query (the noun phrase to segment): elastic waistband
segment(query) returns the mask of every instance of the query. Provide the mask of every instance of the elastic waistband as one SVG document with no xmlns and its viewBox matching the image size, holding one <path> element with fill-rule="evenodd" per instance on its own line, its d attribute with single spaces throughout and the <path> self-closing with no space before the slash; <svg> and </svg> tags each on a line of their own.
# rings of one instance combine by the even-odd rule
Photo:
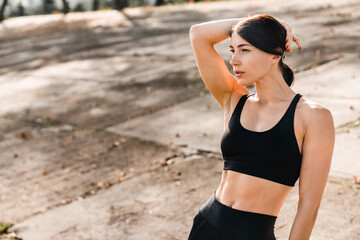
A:
<svg viewBox="0 0 360 240">
<path fill-rule="evenodd" d="M 268 215 L 259 213 L 244 211 L 232 208 L 220 202 L 216 197 L 216 189 L 213 195 L 202 205 L 199 211 L 208 220 L 210 224 L 217 228 L 221 231 L 231 234 L 235 236 L 244 237 L 259 237 L 256 239 L 275 239 L 274 232 L 274 226 L 277 219 L 277 216 Z"/>
</svg>

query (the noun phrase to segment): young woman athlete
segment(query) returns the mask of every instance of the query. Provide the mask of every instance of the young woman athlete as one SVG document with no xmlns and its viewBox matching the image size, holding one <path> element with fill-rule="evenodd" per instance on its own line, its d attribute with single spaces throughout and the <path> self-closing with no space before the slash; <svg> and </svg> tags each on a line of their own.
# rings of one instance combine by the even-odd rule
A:
<svg viewBox="0 0 360 240">
<path fill-rule="evenodd" d="M 274 226 L 282 205 L 299 178 L 299 198 L 296 216 L 289 234 L 289 240 L 309 240 L 315 222 L 330 168 L 335 138 L 335 132 L 332 114 L 329 109 L 293 91 L 290 87 L 293 82 L 294 74 L 290 67 L 283 62 L 286 51 L 291 53 L 293 40 L 301 51 L 299 39 L 292 32 L 292 27 L 284 21 L 266 14 L 257 14 L 242 18 L 226 19 L 196 24 L 190 28 L 189 35 L 199 71 L 206 86 L 224 111 L 225 127 L 221 140 L 221 148 L 224 164 L 220 185 L 202 206 L 194 217 L 188 240 L 230 240 L 234 239 L 247 240 L 275 240 Z M 232 53 L 231 62 L 236 78 L 231 74 L 213 45 L 226 39 L 231 36 L 230 50 Z M 255 93 L 250 95 L 246 86 L 255 85 Z"/>
</svg>

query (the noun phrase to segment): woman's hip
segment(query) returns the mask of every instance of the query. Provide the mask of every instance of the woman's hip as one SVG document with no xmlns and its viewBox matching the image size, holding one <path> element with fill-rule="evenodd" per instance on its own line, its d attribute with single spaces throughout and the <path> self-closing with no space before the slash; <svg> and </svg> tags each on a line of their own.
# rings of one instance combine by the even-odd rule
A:
<svg viewBox="0 0 360 240">
<path fill-rule="evenodd" d="M 212 226 L 219 231 L 218 235 L 224 234 L 228 234 L 235 237 L 234 239 L 269 240 L 275 240 L 274 227 L 277 217 L 260 213 L 250 212 L 234 209 L 220 202 L 216 197 L 216 190 L 214 193 L 201 207 L 197 215 L 194 219 L 194 225 L 196 219 L 201 225 L 201 222 L 204 226 L 200 226 L 200 230 L 207 224 Z M 221 239 L 220 237 L 215 239 Z"/>
</svg>

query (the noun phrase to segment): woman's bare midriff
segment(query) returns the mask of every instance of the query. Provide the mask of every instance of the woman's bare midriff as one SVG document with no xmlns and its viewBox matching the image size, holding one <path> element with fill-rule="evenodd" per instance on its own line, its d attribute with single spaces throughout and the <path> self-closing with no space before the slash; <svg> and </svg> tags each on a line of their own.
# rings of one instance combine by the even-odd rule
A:
<svg viewBox="0 0 360 240">
<path fill-rule="evenodd" d="M 274 216 L 278 216 L 282 206 L 293 187 L 285 185 L 265 179 L 230 170 L 223 170 L 221 180 L 219 186 L 216 191 L 216 198 L 223 204 L 235 209 L 246 211 L 270 215 Z M 304 128 L 296 113 L 295 112 L 294 125 L 295 135 L 298 143 L 299 149 L 302 149 L 302 141 L 304 134 Z M 225 126 L 228 126 L 228 122 L 235 107 L 241 96 L 235 91 L 232 96 L 231 103 L 232 101 L 232 109 L 225 114 Z M 298 109 L 303 99 L 301 99 L 297 105 Z M 249 129 L 253 129 L 256 127 L 252 127 Z M 246 112 L 244 115 L 247 116 Z"/>
<path fill-rule="evenodd" d="M 229 170 L 223 170 L 220 184 L 216 191 L 216 197 L 223 204 L 235 209 L 252 212 L 260 213 L 274 216 L 278 216 L 279 213 L 283 204 L 293 187 L 281 184 L 264 179 Z"/>
</svg>

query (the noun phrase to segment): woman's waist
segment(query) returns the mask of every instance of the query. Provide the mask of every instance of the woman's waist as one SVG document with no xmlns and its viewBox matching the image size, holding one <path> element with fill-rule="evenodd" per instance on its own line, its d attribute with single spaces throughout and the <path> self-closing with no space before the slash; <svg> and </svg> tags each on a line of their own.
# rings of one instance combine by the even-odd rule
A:
<svg viewBox="0 0 360 240">
<path fill-rule="evenodd" d="M 220 184 L 216 191 L 216 198 L 222 203 L 233 208 L 245 211 L 256 212 L 270 215 L 277 216 L 280 211 L 283 204 L 292 188 L 288 186 L 277 183 L 264 179 L 229 170 L 223 170 L 223 172 Z"/>
</svg>

